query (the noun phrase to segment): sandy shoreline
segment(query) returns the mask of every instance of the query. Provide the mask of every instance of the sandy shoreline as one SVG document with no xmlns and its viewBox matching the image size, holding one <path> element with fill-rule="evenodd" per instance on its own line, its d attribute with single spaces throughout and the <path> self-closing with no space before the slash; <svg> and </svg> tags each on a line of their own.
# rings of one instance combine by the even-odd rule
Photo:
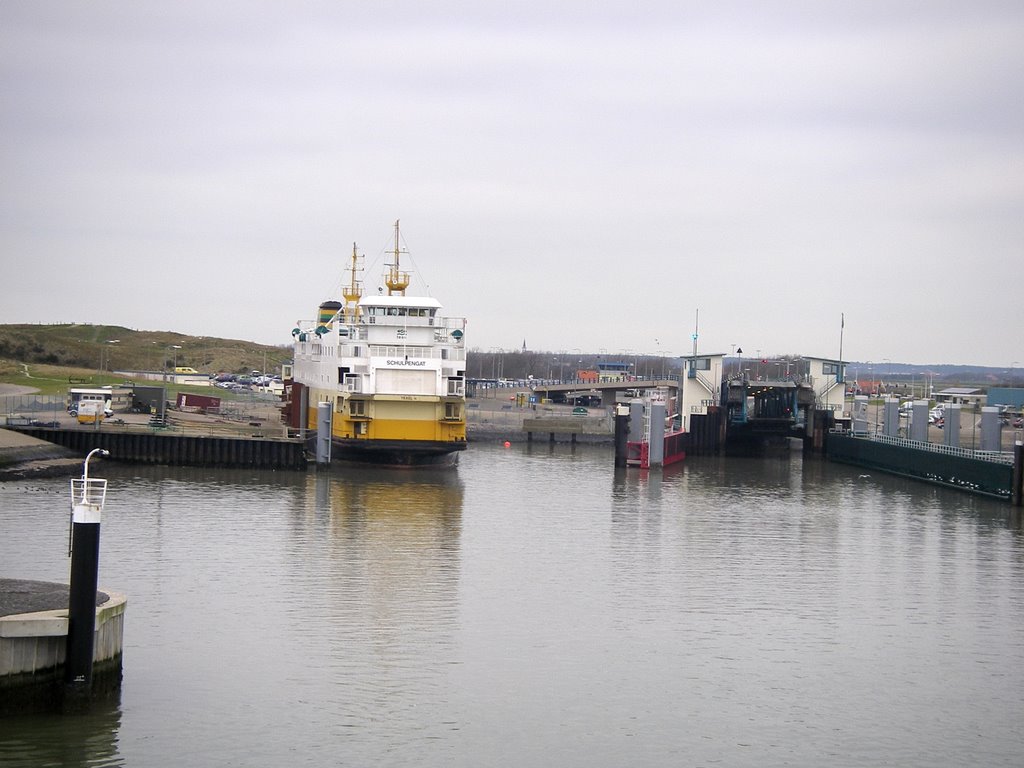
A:
<svg viewBox="0 0 1024 768">
<path fill-rule="evenodd" d="M 0 481 L 40 477 L 64 476 L 78 473 L 82 466 L 82 459 L 70 450 L 54 444 L 10 430 L 0 428 Z"/>
</svg>

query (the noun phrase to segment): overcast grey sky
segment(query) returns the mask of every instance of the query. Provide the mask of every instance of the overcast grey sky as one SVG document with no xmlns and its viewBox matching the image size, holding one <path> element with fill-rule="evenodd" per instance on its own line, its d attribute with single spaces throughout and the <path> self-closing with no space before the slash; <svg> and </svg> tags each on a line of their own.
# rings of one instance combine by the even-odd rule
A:
<svg viewBox="0 0 1024 768">
<path fill-rule="evenodd" d="M 366 256 L 366 287 L 375 292 L 396 218 L 413 267 L 449 315 L 468 317 L 470 347 L 620 353 L 687 354 L 699 308 L 699 351 L 837 356 L 842 314 L 844 359 L 1024 366 L 1024 4 L 1018 1 L 700 2 L 184 2 L 3 0 L 0 4 L 0 253 L 3 259 L 0 322 L 88 322 L 287 344 L 296 319 L 311 317 L 320 300 L 337 298 L 354 241 Z"/>
</svg>

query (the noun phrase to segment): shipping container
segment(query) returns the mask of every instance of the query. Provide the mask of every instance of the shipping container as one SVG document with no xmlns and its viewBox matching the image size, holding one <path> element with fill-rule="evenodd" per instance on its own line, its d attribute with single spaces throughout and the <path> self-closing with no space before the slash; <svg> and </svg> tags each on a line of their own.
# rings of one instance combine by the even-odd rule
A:
<svg viewBox="0 0 1024 768">
<path fill-rule="evenodd" d="M 201 395 L 189 393 L 178 393 L 176 405 L 179 410 L 187 412 L 210 413 L 218 413 L 220 408 L 221 398 L 212 396 Z"/>
</svg>

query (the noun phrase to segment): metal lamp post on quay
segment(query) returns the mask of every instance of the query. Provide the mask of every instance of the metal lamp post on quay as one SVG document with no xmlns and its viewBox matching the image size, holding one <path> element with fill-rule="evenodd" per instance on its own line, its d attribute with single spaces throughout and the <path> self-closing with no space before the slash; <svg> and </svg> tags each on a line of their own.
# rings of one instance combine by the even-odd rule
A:
<svg viewBox="0 0 1024 768">
<path fill-rule="evenodd" d="M 121 339 L 114 339 L 112 340 L 106 340 L 100 351 L 100 374 L 101 376 L 106 372 L 109 367 L 109 356 L 111 347 L 107 346 L 119 343 Z"/>
<path fill-rule="evenodd" d="M 171 381 L 176 381 L 173 377 L 173 373 L 177 366 L 176 364 L 177 360 L 177 350 L 182 349 L 181 345 L 170 345 L 164 350 L 173 350 L 172 357 L 173 357 L 172 376 Z M 168 380 L 168 376 L 166 370 L 166 353 L 162 362 L 163 372 L 163 379 L 166 383 Z"/>
<path fill-rule="evenodd" d="M 111 368 L 110 363 L 110 352 L 113 347 L 107 347 L 107 366 L 108 372 Z M 120 339 L 114 339 L 112 340 L 108 340 L 107 344 L 111 345 L 115 345 L 120 343 Z"/>
</svg>

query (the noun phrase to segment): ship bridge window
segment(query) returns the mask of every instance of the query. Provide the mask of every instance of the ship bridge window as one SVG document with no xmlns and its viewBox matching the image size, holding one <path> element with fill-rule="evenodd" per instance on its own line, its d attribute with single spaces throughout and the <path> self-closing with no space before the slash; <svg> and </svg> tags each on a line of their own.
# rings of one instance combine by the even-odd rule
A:
<svg viewBox="0 0 1024 768">
<path fill-rule="evenodd" d="M 351 416 L 366 416 L 366 401 L 357 399 L 349 399 L 349 411 Z"/>
<path fill-rule="evenodd" d="M 348 367 L 338 366 L 338 378 L 337 383 L 342 384 L 344 383 L 346 374 L 350 373 L 350 369 Z"/>
<path fill-rule="evenodd" d="M 413 307 L 392 307 L 368 306 L 363 309 L 362 315 L 369 318 L 369 323 L 375 323 L 374 317 L 404 317 L 433 318 L 436 313 L 436 309 L 431 308 Z"/>
</svg>

